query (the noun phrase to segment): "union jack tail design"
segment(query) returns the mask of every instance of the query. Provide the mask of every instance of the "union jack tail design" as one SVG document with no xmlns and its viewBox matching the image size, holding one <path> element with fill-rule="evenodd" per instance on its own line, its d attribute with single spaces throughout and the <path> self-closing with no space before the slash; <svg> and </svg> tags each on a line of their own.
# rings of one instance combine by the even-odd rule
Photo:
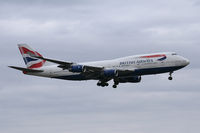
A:
<svg viewBox="0 0 200 133">
<path fill-rule="evenodd" d="M 21 53 L 25 63 L 27 67 L 27 68 L 31 69 L 38 68 L 42 67 L 45 63 L 47 61 L 39 59 L 35 58 L 34 57 L 34 56 L 38 56 L 42 57 L 42 55 L 38 53 L 38 52 L 34 50 L 26 44 L 18 44 L 18 45 L 20 52 Z"/>
</svg>

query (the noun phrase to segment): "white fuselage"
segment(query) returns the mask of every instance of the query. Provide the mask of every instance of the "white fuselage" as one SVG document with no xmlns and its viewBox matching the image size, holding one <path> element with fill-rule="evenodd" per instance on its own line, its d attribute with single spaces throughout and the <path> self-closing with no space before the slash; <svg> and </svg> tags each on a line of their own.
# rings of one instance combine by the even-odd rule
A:
<svg viewBox="0 0 200 133">
<path fill-rule="evenodd" d="M 107 69 L 128 70 L 133 71 L 133 75 L 139 75 L 139 76 L 143 75 L 152 74 L 156 74 L 168 72 L 172 72 L 181 68 L 184 67 L 189 64 L 189 60 L 181 56 L 180 56 L 173 52 L 166 52 L 162 53 L 157 53 L 141 55 L 128 56 L 126 57 L 109 60 L 90 62 L 80 63 L 78 64 L 85 65 L 99 67 L 103 67 Z M 43 72 L 39 73 L 26 73 L 30 75 L 31 75 L 47 77 L 56 78 L 66 79 L 69 80 L 88 80 L 88 78 L 80 77 L 80 73 L 75 72 L 71 72 L 67 69 L 63 70 L 63 69 L 58 67 L 58 65 L 53 65 L 49 66 L 44 66 L 37 70 L 43 70 Z"/>
</svg>

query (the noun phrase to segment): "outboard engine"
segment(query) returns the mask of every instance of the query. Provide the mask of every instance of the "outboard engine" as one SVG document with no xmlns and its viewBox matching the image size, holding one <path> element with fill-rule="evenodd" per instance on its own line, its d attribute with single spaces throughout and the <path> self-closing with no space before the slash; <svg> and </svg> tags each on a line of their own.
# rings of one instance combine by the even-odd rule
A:
<svg viewBox="0 0 200 133">
<path fill-rule="evenodd" d="M 106 69 L 103 71 L 103 75 L 106 77 L 113 77 L 118 76 L 118 74 L 117 70 L 113 69 Z"/>
<path fill-rule="evenodd" d="M 85 72 L 85 67 L 82 65 L 72 65 L 70 69 L 69 70 L 69 71 L 74 72 Z"/>
<path fill-rule="evenodd" d="M 141 76 L 133 76 L 131 77 L 120 77 L 119 79 L 119 83 L 127 83 L 125 82 L 137 83 L 141 81 Z"/>
</svg>

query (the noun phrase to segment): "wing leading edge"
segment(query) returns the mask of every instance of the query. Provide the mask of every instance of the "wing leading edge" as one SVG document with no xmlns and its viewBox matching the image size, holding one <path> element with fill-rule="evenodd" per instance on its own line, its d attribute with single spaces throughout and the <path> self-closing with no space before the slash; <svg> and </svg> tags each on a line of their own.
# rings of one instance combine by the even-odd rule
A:
<svg viewBox="0 0 200 133">
<path fill-rule="evenodd" d="M 69 62 L 61 61 L 53 59 L 46 58 L 37 56 L 33 56 L 36 58 L 48 61 L 53 63 L 60 64 L 57 66 L 63 69 L 69 69 L 69 70 L 73 67 L 71 66 L 79 65 L 77 63 Z M 84 73 L 93 72 L 99 72 L 103 70 L 104 68 L 105 67 L 100 67 L 92 66 L 84 65 L 84 72 L 83 70 Z"/>
</svg>

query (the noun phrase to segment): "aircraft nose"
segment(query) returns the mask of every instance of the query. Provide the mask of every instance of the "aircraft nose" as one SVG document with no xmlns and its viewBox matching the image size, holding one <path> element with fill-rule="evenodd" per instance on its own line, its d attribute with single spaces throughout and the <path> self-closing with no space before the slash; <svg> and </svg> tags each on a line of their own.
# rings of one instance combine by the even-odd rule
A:
<svg viewBox="0 0 200 133">
<path fill-rule="evenodd" d="M 190 63 L 190 61 L 189 60 L 185 58 L 184 61 L 185 62 L 185 66 L 189 65 Z"/>
</svg>

